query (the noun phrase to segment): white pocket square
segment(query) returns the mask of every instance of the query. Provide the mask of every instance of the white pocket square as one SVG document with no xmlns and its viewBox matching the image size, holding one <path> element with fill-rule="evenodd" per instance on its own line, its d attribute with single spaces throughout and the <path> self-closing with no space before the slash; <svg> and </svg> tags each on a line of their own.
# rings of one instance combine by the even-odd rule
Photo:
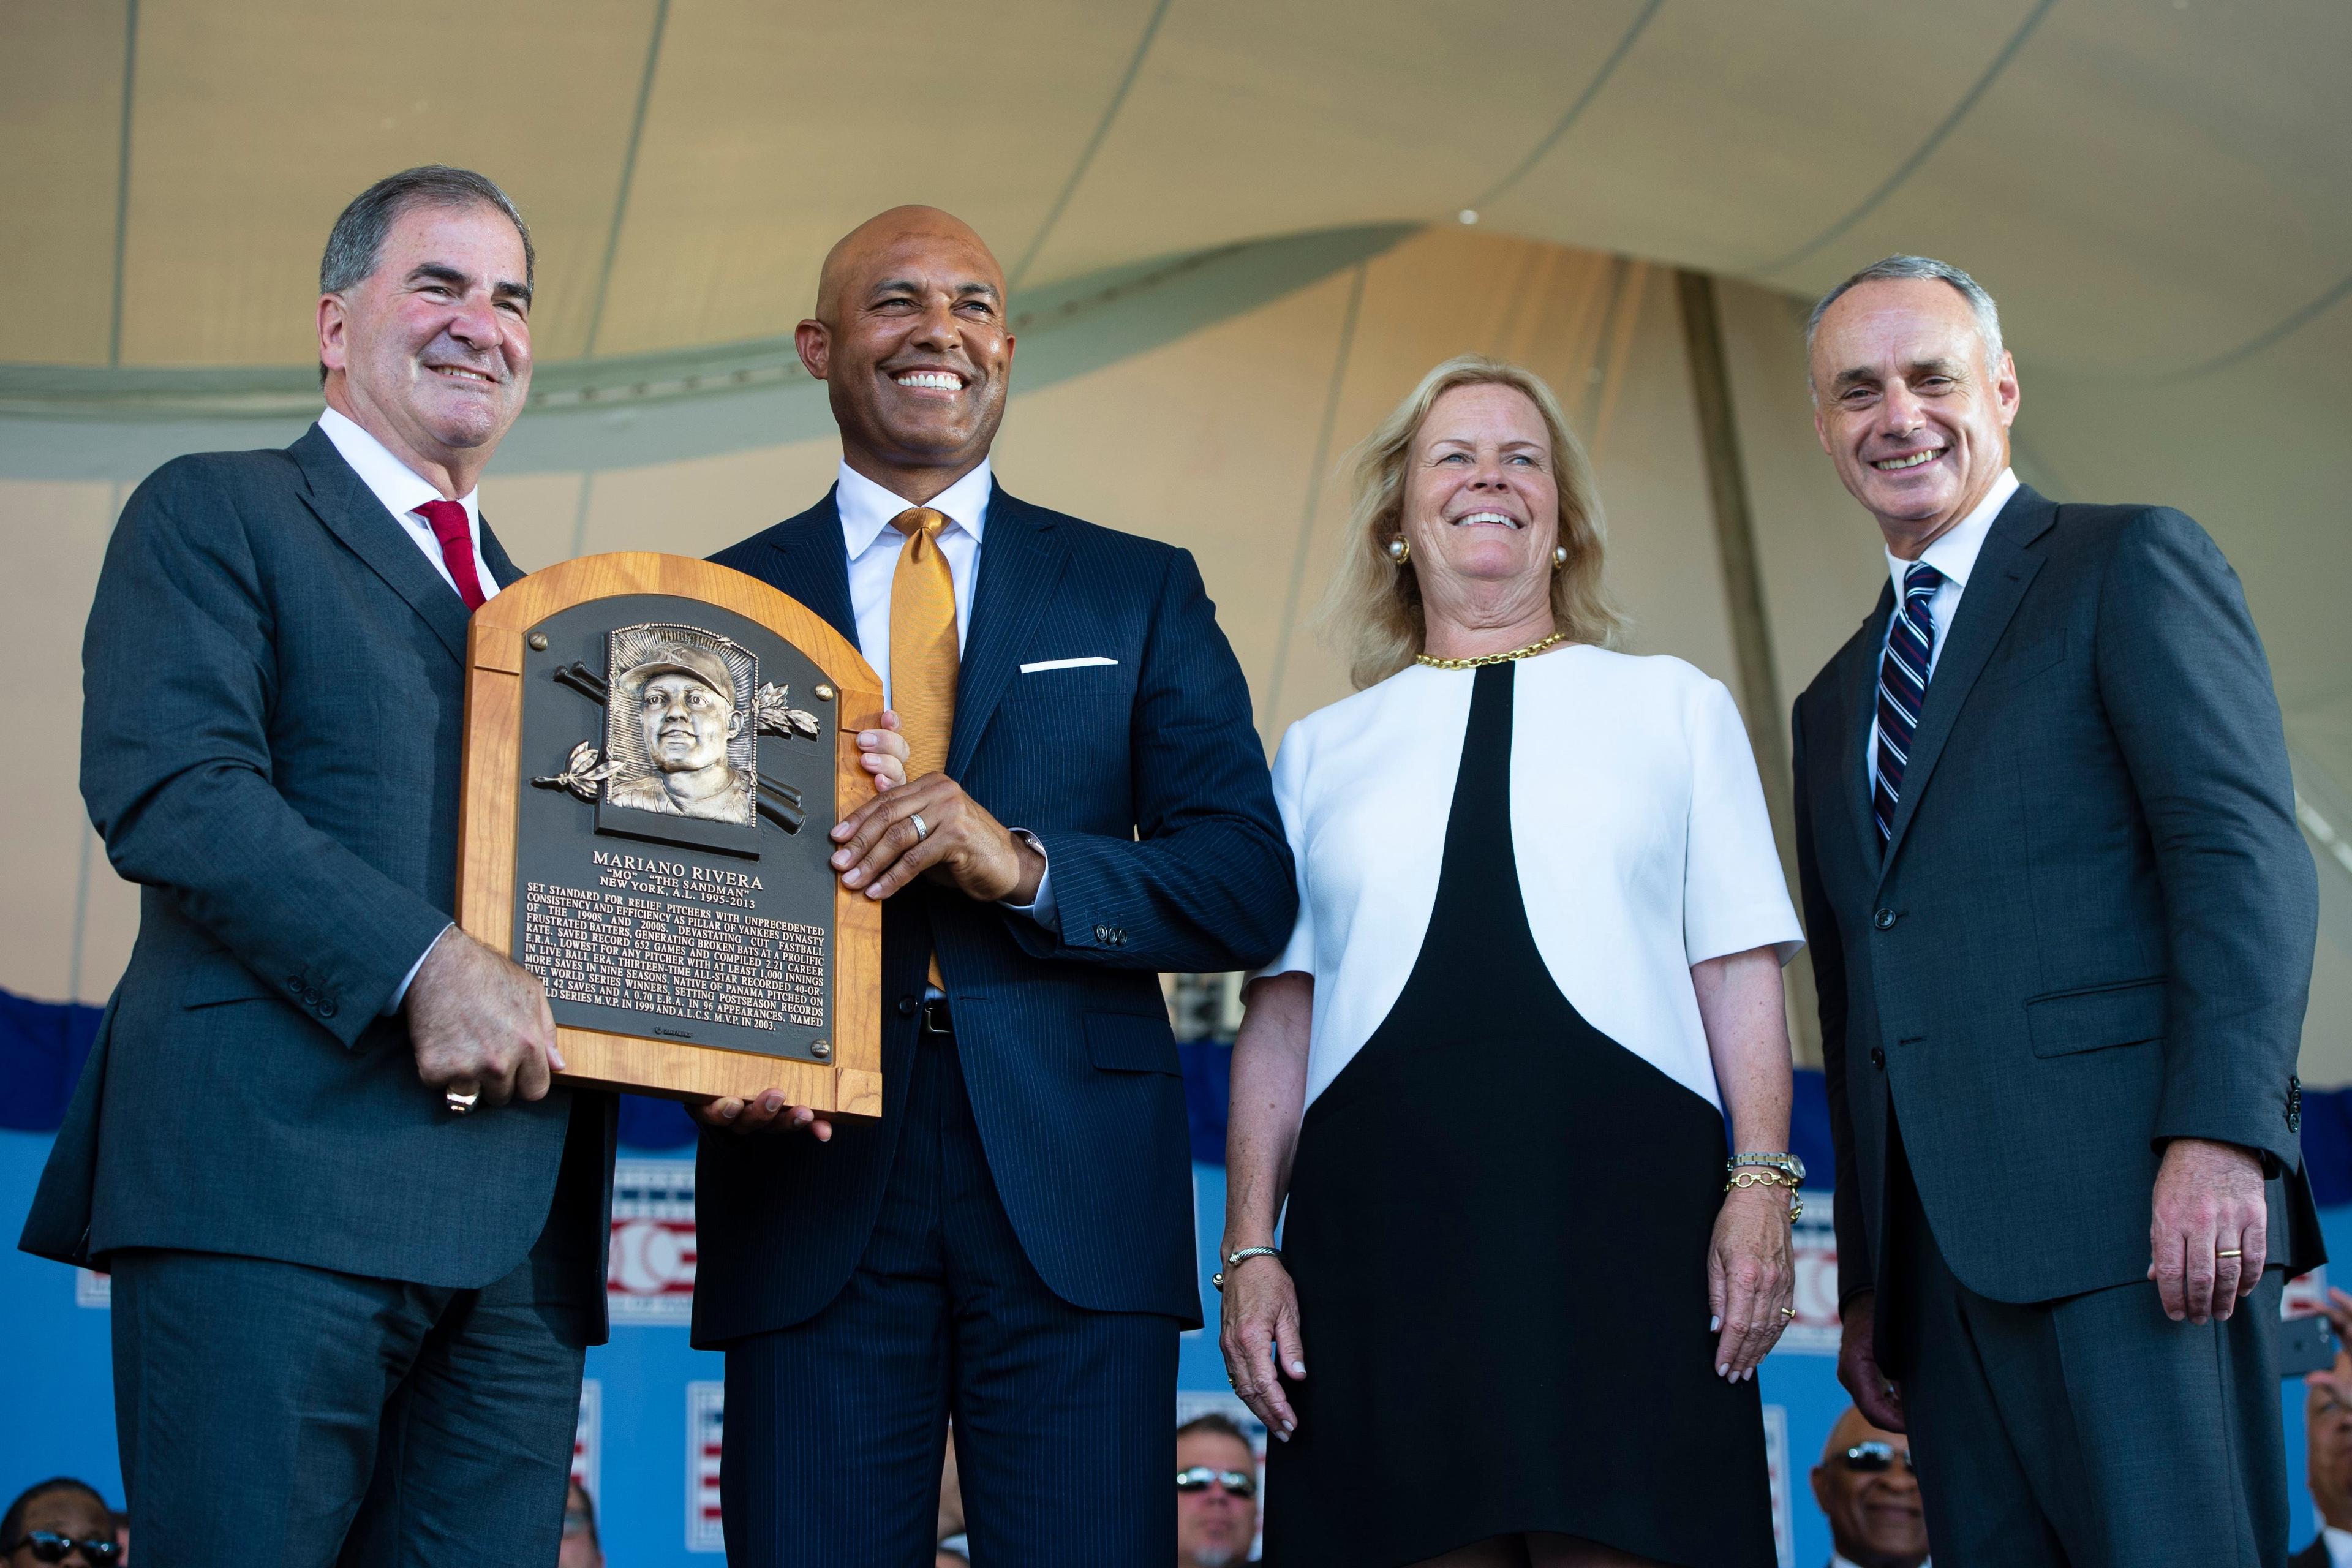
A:
<svg viewBox="0 0 2352 1568">
<path fill-rule="evenodd" d="M 1022 664 L 1019 668 L 1020 673 L 1026 674 L 1076 668 L 1115 666 L 1119 661 L 1104 656 L 1088 656 L 1084 657 L 1043 660 Z"/>
</svg>

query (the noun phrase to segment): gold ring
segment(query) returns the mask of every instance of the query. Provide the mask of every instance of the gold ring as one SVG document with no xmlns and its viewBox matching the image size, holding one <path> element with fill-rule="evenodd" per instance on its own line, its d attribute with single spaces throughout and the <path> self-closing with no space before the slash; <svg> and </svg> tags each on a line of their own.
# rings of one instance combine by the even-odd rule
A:
<svg viewBox="0 0 2352 1568">
<path fill-rule="evenodd" d="M 2231 1248 L 2233 1249 L 2217 1250 L 2216 1258 L 2236 1258 L 2242 1257 L 2242 1249 Z"/>
<path fill-rule="evenodd" d="M 1784 1319 L 1793 1320 L 1798 1314 L 1795 1309 L 1785 1306 L 1780 1310 Z"/>
<path fill-rule="evenodd" d="M 478 1090 L 462 1094 L 454 1089 L 445 1089 L 445 1108 L 453 1114 L 461 1115 L 468 1113 L 474 1107 L 478 1098 Z"/>
</svg>

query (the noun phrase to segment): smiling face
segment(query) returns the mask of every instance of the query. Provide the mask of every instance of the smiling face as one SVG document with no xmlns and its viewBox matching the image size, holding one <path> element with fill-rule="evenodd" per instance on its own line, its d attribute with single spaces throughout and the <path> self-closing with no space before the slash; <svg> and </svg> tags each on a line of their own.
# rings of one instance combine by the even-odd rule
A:
<svg viewBox="0 0 2352 1568">
<path fill-rule="evenodd" d="M 1255 1539 L 1257 1526 L 1256 1498 L 1236 1496 L 1213 1479 L 1202 1489 L 1177 1494 L 1179 1563 L 1187 1568 L 1220 1568 L 1244 1561 Z M 1177 1440 L 1178 1473 L 1198 1467 L 1256 1478 L 1258 1462 L 1247 1444 L 1213 1429 L 1183 1433 Z"/>
<path fill-rule="evenodd" d="M 1813 1492 L 1831 1525 L 1833 1545 L 1850 1560 L 1891 1568 L 1914 1568 L 1927 1556 L 1929 1550 L 1918 1483 L 1906 1460 L 1909 1452 L 1907 1436 L 1876 1428 L 1856 1411 L 1850 1409 L 1832 1430 L 1822 1463 L 1811 1473 Z M 1866 1443 L 1888 1444 L 1896 1457 L 1884 1470 L 1856 1470 L 1844 1458 L 1849 1448 Z"/>
<path fill-rule="evenodd" d="M 2341 1528 L 2352 1528 L 2352 1369 L 2339 1353 L 2336 1373 L 2313 1384 L 2306 1392 L 2307 1479 L 2310 1491 L 2325 1522 Z"/>
<path fill-rule="evenodd" d="M 644 682 L 639 694 L 639 719 L 649 761 L 655 769 L 666 774 L 691 773 L 726 764 L 728 743 L 741 729 L 742 715 L 704 680 L 675 669 L 656 673 Z"/>
<path fill-rule="evenodd" d="M 1895 279 L 1860 283 L 1832 304 L 1818 324 L 1810 363 L 1817 435 L 1849 492 L 1877 518 L 1894 552 L 1909 560 L 1975 507 L 2009 465 L 2008 432 L 2021 400 L 2012 360 L 2005 352 L 1991 364 L 1974 315 L 1959 290 L 1937 279 Z"/>
<path fill-rule="evenodd" d="M 327 368 L 326 399 L 429 479 L 438 468 L 455 476 L 463 495 L 524 405 L 530 380 L 530 295 L 523 240 L 512 222 L 492 206 L 415 205 L 400 213 L 390 226 L 373 271 L 350 290 L 321 296 L 319 308 L 320 359 Z"/>
<path fill-rule="evenodd" d="M 805 368 L 825 382 L 849 466 L 908 500 L 927 501 L 985 458 L 1002 417 L 1015 342 L 1006 326 L 1004 279 L 995 259 L 973 230 L 949 215 L 929 207 L 901 207 L 882 214 L 838 242 L 824 266 L 816 317 L 800 323 L 795 339 Z"/>
<path fill-rule="evenodd" d="M 1433 636 L 1444 620 L 1464 616 L 1474 600 L 1482 624 L 1503 613 L 1548 618 L 1554 549 L 1559 531 L 1559 492 L 1549 431 L 1539 409 L 1517 389 L 1491 383 L 1451 387 L 1433 403 L 1408 451 L 1401 516 Z"/>
</svg>

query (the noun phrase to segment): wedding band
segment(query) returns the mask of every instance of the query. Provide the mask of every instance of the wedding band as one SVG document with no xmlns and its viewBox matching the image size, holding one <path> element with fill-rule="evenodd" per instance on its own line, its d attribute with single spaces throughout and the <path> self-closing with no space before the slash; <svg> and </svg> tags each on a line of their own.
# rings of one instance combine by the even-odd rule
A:
<svg viewBox="0 0 2352 1568">
<path fill-rule="evenodd" d="M 2236 1258 L 2242 1257 L 2242 1249 L 2233 1248 L 2223 1250 L 2217 1250 L 2216 1258 Z"/>
<path fill-rule="evenodd" d="M 917 834 L 919 843 L 926 839 L 930 830 L 924 821 L 919 813 L 911 813 L 909 819 Z"/>
<path fill-rule="evenodd" d="M 478 1098 L 479 1090 L 462 1094 L 454 1089 L 445 1089 L 445 1107 L 453 1114 L 463 1115 L 468 1113 L 474 1107 Z"/>
<path fill-rule="evenodd" d="M 1780 1310 L 1784 1319 L 1792 1320 L 1796 1318 L 1798 1314 L 1795 1309 L 1785 1306 Z"/>
</svg>

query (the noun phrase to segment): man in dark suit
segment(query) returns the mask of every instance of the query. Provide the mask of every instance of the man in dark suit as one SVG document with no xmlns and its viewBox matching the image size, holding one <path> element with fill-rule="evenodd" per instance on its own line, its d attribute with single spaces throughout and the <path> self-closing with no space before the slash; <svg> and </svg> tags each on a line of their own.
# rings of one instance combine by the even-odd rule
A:
<svg viewBox="0 0 2352 1568">
<path fill-rule="evenodd" d="M 1875 611 L 1798 701 L 1794 713 L 1800 873 L 1817 976 L 1836 1154 L 1843 1381 L 1874 1423 L 1912 1435 L 1937 1561 L 1953 1564 L 2277 1563 L 2285 1556 L 2285 1471 L 2274 1364 L 2281 1272 L 2319 1261 L 2315 1218 L 2300 1163 L 2296 1060 L 2315 931 L 2315 869 L 2296 826 L 2280 711 L 2237 578 L 2206 533 L 2180 512 L 2149 506 L 2056 506 L 2009 472 L 2007 434 L 2021 395 L 1990 298 L 1962 271 L 1922 258 L 1895 257 L 1856 275 L 1816 309 L 1809 358 L 1819 435 L 1847 488 L 1879 521 L 1891 578 Z"/>
<path fill-rule="evenodd" d="M 889 901 L 884 921 L 884 1113 L 878 1123 L 828 1125 L 774 1092 L 706 1108 L 699 1168 L 696 1342 L 727 1350 L 728 1436 L 723 1482 L 730 1559 L 739 1564 L 900 1564 L 929 1551 L 950 1415 L 974 1561 L 1100 1565 L 1173 1558 L 1171 1412 L 1179 1329 L 1201 1323 L 1182 1080 L 1154 971 L 1236 970 L 1270 957 L 1294 921 L 1291 869 L 1244 682 L 1188 553 L 1019 501 L 994 484 L 988 460 L 1013 357 L 1002 271 L 976 234 L 949 215 L 919 206 L 886 212 L 842 240 L 825 262 L 815 315 L 797 329 L 803 363 L 827 384 L 845 452 L 835 489 L 814 508 L 716 557 L 797 597 L 856 641 L 886 679 L 896 719 L 861 743 L 908 752 L 910 783 L 877 795 L 835 828 L 844 883 Z"/>
<path fill-rule="evenodd" d="M 428 166 L 387 178 L 352 202 L 328 240 L 317 319 L 326 413 L 289 449 L 185 457 L 164 466 L 134 493 L 110 541 L 86 637 L 81 789 L 116 869 L 142 887 L 140 936 L 46 1170 L 21 1245 L 47 1257 L 110 1268 L 119 1448 L 143 1559 L 184 1568 L 250 1563 L 553 1562 L 560 1542 L 584 1346 L 603 1334 L 602 1260 L 613 1099 L 550 1089 L 554 1030 L 539 982 L 453 926 L 466 637 L 469 610 L 520 575 L 478 515 L 475 483 L 528 394 L 532 253 L 520 218 L 499 187 L 471 172 Z"/>
</svg>

